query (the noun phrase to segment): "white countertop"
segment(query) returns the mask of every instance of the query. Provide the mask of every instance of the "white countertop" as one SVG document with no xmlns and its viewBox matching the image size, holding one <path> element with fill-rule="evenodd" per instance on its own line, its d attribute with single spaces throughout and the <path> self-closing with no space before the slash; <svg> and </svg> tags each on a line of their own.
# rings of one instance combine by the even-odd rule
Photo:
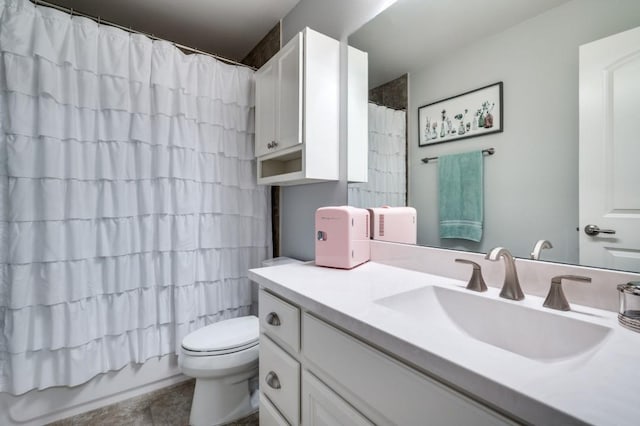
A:
<svg viewBox="0 0 640 426">
<path fill-rule="evenodd" d="M 469 394 L 520 419 L 536 424 L 595 424 L 640 425 L 640 334 L 619 326 L 616 313 L 573 304 L 571 312 L 548 311 L 550 315 L 560 315 L 609 327 L 611 331 L 597 347 L 571 358 L 551 361 L 541 361 L 525 357 L 458 333 L 445 333 L 435 324 L 419 323 L 374 301 L 382 298 L 429 285 L 436 285 L 465 291 L 466 282 L 370 262 L 351 270 L 343 270 L 319 267 L 310 262 L 249 270 L 249 277 L 263 287 L 393 355 Z M 539 309 L 543 302 L 542 298 L 528 295 L 523 301 L 502 301 Z M 490 288 L 477 296 L 498 299 L 498 289 Z"/>
</svg>

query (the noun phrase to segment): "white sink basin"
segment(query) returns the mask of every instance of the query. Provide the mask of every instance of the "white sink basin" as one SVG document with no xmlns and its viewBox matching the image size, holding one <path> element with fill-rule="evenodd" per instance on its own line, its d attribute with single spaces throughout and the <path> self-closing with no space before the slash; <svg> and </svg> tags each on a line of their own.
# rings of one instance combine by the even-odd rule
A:
<svg viewBox="0 0 640 426">
<path fill-rule="evenodd" d="M 405 315 L 419 327 L 441 328 L 444 333 L 460 333 L 480 341 L 528 358 L 545 362 L 552 362 L 577 356 L 586 352 L 595 347 L 605 339 L 611 329 L 604 326 L 568 317 L 543 308 L 537 309 L 506 301 L 491 296 L 437 286 L 428 286 L 376 300 L 375 303 L 386 307 Z"/>
</svg>

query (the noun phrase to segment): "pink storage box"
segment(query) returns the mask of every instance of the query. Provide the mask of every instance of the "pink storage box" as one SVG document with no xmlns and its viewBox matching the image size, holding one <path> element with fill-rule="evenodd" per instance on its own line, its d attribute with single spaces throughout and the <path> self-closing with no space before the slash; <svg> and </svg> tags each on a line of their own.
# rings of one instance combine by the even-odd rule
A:
<svg viewBox="0 0 640 426">
<path fill-rule="evenodd" d="M 348 206 L 324 207 L 316 210 L 315 221 L 316 240 L 315 245 L 315 265 L 346 269 L 350 269 L 363 263 L 370 259 L 369 218 L 369 212 L 365 209 L 356 208 Z"/>
<path fill-rule="evenodd" d="M 370 234 L 372 239 L 376 240 L 412 244 L 416 244 L 417 238 L 417 231 L 416 210 L 411 207 L 394 207 L 384 206 L 379 208 L 369 208 L 371 224 Z"/>
</svg>

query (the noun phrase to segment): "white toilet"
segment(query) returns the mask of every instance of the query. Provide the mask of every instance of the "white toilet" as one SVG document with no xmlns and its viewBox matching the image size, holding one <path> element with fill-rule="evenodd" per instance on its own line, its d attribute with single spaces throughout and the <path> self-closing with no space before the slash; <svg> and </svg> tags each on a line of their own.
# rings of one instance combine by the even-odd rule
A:
<svg viewBox="0 0 640 426">
<path fill-rule="evenodd" d="M 181 368 L 185 375 L 196 378 L 195 388 L 190 415 L 190 426 L 210 426 L 229 422 L 247 416 L 259 408 L 252 403 L 249 387 L 249 379 L 257 375 L 259 348 L 259 319 L 253 315 L 221 321 L 201 328 L 187 335 L 182 341 Z"/>
</svg>

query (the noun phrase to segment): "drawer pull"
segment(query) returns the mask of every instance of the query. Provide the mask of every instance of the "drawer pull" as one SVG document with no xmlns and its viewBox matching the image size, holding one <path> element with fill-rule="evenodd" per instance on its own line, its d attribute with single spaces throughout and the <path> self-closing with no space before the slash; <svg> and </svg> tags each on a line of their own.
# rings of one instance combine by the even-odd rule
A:
<svg viewBox="0 0 640 426">
<path fill-rule="evenodd" d="M 278 377 L 275 372 L 271 371 L 267 374 L 265 380 L 268 386 L 274 389 L 280 389 L 281 385 Z"/>
<path fill-rule="evenodd" d="M 266 322 L 270 325 L 275 326 L 280 326 L 281 324 L 281 322 L 278 316 L 275 312 L 272 312 L 268 314 L 266 318 Z"/>
</svg>

